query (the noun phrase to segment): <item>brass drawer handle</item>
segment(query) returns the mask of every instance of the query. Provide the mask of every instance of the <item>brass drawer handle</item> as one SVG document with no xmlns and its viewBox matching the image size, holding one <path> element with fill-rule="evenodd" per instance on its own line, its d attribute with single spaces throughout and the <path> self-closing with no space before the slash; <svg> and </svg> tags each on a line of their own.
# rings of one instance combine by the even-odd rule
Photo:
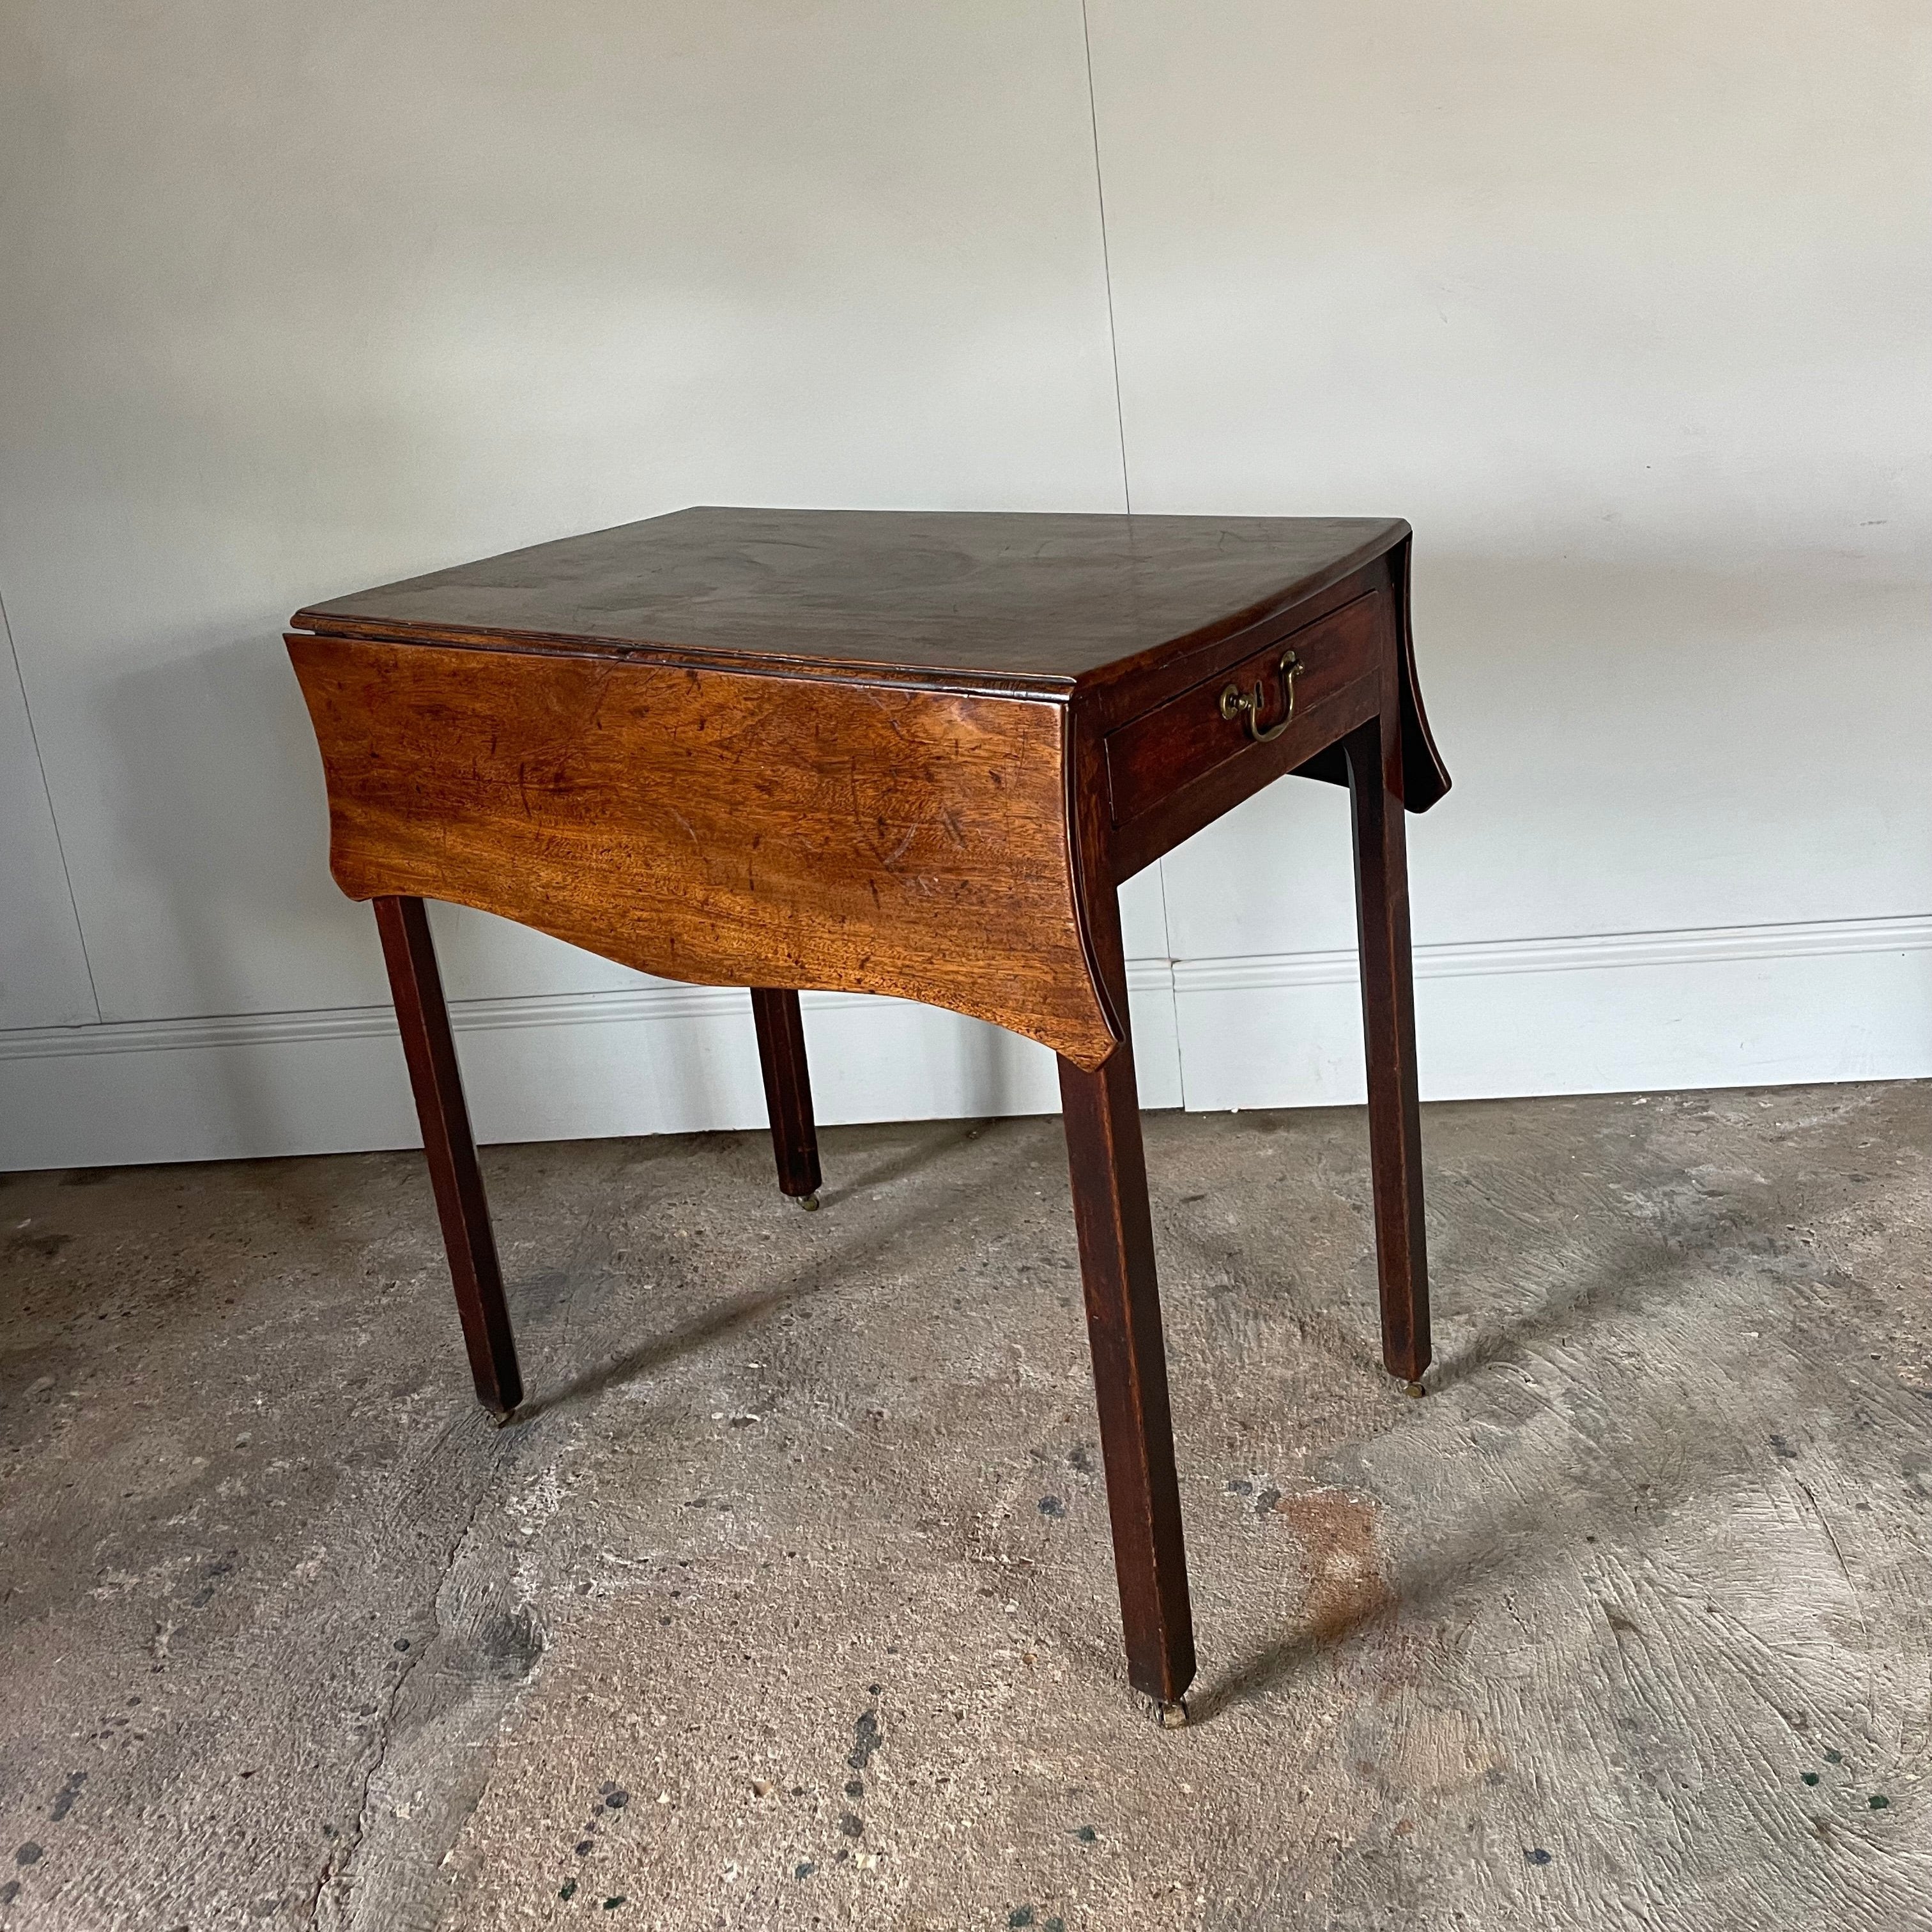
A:
<svg viewBox="0 0 1932 1932">
<path fill-rule="evenodd" d="M 1283 653 L 1276 668 L 1282 685 L 1285 703 L 1281 716 L 1274 724 L 1264 728 L 1258 722 L 1263 704 L 1263 681 L 1258 679 L 1251 693 L 1242 693 L 1238 685 L 1230 682 L 1220 696 L 1220 710 L 1222 718 L 1230 721 L 1244 716 L 1248 736 L 1256 742 L 1268 742 L 1280 736 L 1292 719 L 1294 706 L 1294 682 L 1304 668 L 1294 651 L 1290 650 Z"/>
</svg>

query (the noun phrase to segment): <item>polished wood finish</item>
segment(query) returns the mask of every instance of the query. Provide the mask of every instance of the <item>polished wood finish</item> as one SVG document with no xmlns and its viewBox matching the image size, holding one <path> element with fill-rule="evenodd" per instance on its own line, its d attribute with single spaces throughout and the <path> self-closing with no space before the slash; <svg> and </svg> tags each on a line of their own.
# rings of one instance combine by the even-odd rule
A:
<svg viewBox="0 0 1932 1932">
<path fill-rule="evenodd" d="M 1372 1171 L 1384 1361 L 1390 1372 L 1416 1388 L 1431 1358 L 1431 1348 L 1399 716 L 1386 710 L 1344 741 L 1350 781 Z"/>
<path fill-rule="evenodd" d="M 521 1379 L 489 1214 L 434 945 L 423 902 L 414 897 L 383 896 L 375 899 L 375 910 L 476 1391 L 484 1407 L 506 1417 L 522 1400 Z"/>
<path fill-rule="evenodd" d="M 821 1177 L 800 1004 L 796 990 L 753 988 L 751 993 L 764 1081 L 781 1191 L 814 1207 Z"/>
<path fill-rule="evenodd" d="M 351 897 L 415 894 L 477 906 L 646 972 L 692 982 L 836 988 L 921 999 L 1007 1027 L 1091 1067 L 1110 1054 L 1119 1033 L 1090 974 L 1070 866 L 1064 705 L 1042 700 L 626 662 L 296 636 L 289 644 L 328 772 L 333 874 Z"/>
<path fill-rule="evenodd" d="M 1408 526 L 1399 520 L 932 513 L 699 508 L 528 548 L 307 607 L 290 620 L 296 632 L 830 677 L 839 680 L 1079 698 L 1090 728 L 1106 730 L 1370 588 L 1392 589 L 1399 616 L 1408 808 L 1424 811 L 1448 790 L 1449 779 L 1430 737 L 1411 660 L 1407 613 Z M 1308 775 L 1346 783 L 1337 761 Z"/>
<path fill-rule="evenodd" d="M 1403 814 L 1432 805 L 1449 784 L 1424 716 L 1409 634 L 1408 526 L 1375 520 L 1064 517 L 697 509 L 490 560 L 305 609 L 287 642 L 321 746 L 331 802 L 332 869 L 346 892 L 377 901 L 479 1393 L 498 1409 L 518 1399 L 514 1354 L 421 897 L 466 902 L 668 978 L 751 986 L 782 1190 L 808 1201 L 820 1178 L 797 988 L 891 993 L 986 1018 L 1042 1042 L 1058 1054 L 1130 1680 L 1174 1718 L 1196 1664 L 1116 896 L 1121 880 L 1285 773 L 1349 786 L 1353 808 L 1384 1361 L 1417 1389 L 1430 1351 Z M 1265 743 L 1220 712 L 1222 690 L 1264 680 L 1264 726 L 1280 722 L 1275 667 L 1291 646 L 1300 662 L 1293 720 Z"/>
<path fill-rule="evenodd" d="M 1106 741 L 1110 802 L 1115 824 L 1125 824 L 1174 800 L 1177 794 L 1234 763 L 1260 764 L 1234 775 L 1238 789 L 1257 788 L 1335 741 L 1337 704 L 1351 722 L 1379 707 L 1380 634 L 1388 607 L 1366 592 L 1324 620 L 1286 634 L 1109 734 Z M 1224 716 L 1220 698 L 1231 685 L 1245 694 L 1259 686 L 1268 708 L 1263 722 L 1270 729 L 1281 721 L 1280 662 L 1291 650 L 1301 667 L 1294 683 L 1294 705 L 1279 737 L 1257 742 L 1241 718 Z"/>
<path fill-rule="evenodd" d="M 1096 1071 L 1088 1072 L 1063 1057 L 1058 1064 L 1073 1206 L 1130 1684 L 1164 1707 L 1178 1706 L 1196 1671 L 1196 1656 L 1171 1420 L 1164 1342 L 1135 1070 L 1130 1039 Z M 1124 972 L 1118 962 L 1118 926 L 1102 941 L 1125 1007 Z"/>
<path fill-rule="evenodd" d="M 1326 586 L 1386 554 L 1407 532 L 1395 520 L 938 513 L 698 508 L 530 548 L 308 607 L 291 627 L 321 633 L 592 652 L 645 652 L 736 664 L 866 666 L 907 675 L 1064 688 L 1101 673 L 1111 681 L 1223 640 L 1300 605 Z"/>
</svg>

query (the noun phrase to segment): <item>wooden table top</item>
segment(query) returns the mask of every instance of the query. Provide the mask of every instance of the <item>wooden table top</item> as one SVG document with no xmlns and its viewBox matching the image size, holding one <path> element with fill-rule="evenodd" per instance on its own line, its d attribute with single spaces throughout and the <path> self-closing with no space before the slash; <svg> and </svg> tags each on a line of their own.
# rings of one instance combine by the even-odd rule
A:
<svg viewBox="0 0 1932 1932">
<path fill-rule="evenodd" d="M 1354 786 L 1346 740 L 1379 718 L 1382 788 L 1412 809 L 1425 809 L 1448 788 L 1416 690 L 1406 617 L 1409 526 L 1399 520 L 697 508 L 510 554 L 305 608 L 286 641 L 315 726 L 330 788 L 332 871 L 352 898 L 436 898 L 495 913 L 644 971 L 696 983 L 879 992 L 945 1005 L 1018 1031 L 1090 1070 L 1125 1036 L 1124 993 L 1094 962 L 1118 958 L 1118 884 L 1286 772 Z"/>
<path fill-rule="evenodd" d="M 1102 670 L 1112 675 L 1216 641 L 1296 605 L 1401 544 L 1409 530 L 1401 520 L 696 508 L 536 546 L 310 606 L 290 620 L 296 630 L 410 642 L 657 656 L 752 668 L 757 664 L 832 664 L 889 668 L 904 676 L 978 676 L 1062 691 Z"/>
</svg>

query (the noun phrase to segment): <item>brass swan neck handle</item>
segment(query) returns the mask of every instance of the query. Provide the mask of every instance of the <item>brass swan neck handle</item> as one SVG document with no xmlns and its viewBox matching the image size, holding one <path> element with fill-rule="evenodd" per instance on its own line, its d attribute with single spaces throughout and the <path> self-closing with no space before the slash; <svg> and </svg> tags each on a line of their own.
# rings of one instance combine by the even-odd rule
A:
<svg viewBox="0 0 1932 1932">
<path fill-rule="evenodd" d="M 1244 693 L 1237 684 L 1230 682 L 1221 693 L 1219 702 L 1220 713 L 1225 720 L 1244 717 L 1248 736 L 1256 742 L 1268 742 L 1280 736 L 1294 716 L 1294 682 L 1304 668 L 1294 650 L 1284 652 L 1276 668 L 1283 693 L 1283 708 L 1276 722 L 1264 728 L 1259 722 L 1264 702 L 1264 681 L 1257 680 L 1251 692 Z"/>
</svg>

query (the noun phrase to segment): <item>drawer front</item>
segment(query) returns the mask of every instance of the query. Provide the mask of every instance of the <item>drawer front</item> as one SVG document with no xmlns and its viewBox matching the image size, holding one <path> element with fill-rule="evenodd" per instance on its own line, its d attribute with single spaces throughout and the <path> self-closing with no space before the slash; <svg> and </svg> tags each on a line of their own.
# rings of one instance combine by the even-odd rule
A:
<svg viewBox="0 0 1932 1932">
<path fill-rule="evenodd" d="M 1384 594 L 1372 592 L 1271 644 L 1108 734 L 1106 743 L 1113 823 L 1125 824 L 1186 785 L 1238 758 L 1257 758 L 1283 772 L 1310 758 L 1352 726 L 1336 700 L 1350 695 L 1366 699 L 1366 715 L 1371 715 L 1388 606 Z"/>
</svg>

